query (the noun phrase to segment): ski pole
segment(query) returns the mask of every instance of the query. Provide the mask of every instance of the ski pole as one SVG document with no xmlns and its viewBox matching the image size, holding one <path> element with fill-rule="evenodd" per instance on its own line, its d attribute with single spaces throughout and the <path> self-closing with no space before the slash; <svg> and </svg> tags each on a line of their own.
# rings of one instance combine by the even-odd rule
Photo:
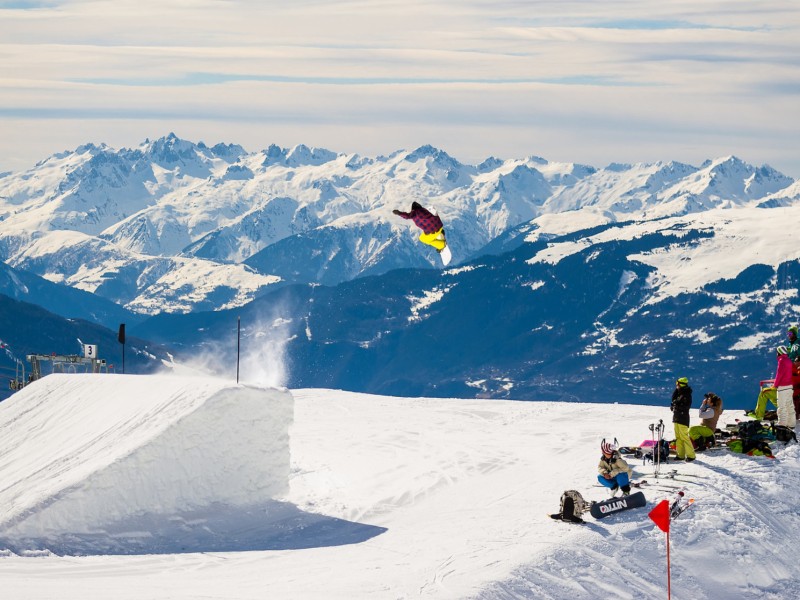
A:
<svg viewBox="0 0 800 600">
<path fill-rule="evenodd" d="M 657 428 L 656 454 L 656 458 L 657 462 L 656 469 L 660 475 L 660 467 L 661 465 L 660 454 L 662 434 L 662 421 L 660 420 L 658 425 Z"/>
<path fill-rule="evenodd" d="M 656 470 L 655 455 L 655 445 L 656 441 L 655 432 L 655 424 L 650 424 L 651 438 L 652 445 L 651 446 L 651 456 L 654 468 L 653 473 L 654 477 L 658 479 L 658 471 Z"/>
</svg>

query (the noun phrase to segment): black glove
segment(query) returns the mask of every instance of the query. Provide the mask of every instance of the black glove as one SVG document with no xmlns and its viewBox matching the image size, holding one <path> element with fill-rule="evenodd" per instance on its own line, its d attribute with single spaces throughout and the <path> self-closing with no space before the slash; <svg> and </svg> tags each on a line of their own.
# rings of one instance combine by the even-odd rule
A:
<svg viewBox="0 0 800 600">
<path fill-rule="evenodd" d="M 401 211 L 397 209 L 395 209 L 391 212 L 396 215 L 400 215 L 401 213 Z"/>
</svg>

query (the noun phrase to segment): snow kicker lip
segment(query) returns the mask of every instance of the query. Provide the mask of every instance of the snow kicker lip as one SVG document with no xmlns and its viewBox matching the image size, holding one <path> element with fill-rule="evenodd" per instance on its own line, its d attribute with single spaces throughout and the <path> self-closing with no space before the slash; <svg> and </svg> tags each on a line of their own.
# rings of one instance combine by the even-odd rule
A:
<svg viewBox="0 0 800 600">
<path fill-rule="evenodd" d="M 0 467 L 3 483 L 0 498 L 5 509 L 0 517 L 0 545 L 19 550 L 50 548 L 55 539 L 60 553 L 91 554 L 96 547 L 122 554 L 128 549 L 149 553 L 178 546 L 168 540 L 189 536 L 186 547 L 220 547 L 217 538 L 238 537 L 238 520 L 230 515 L 243 515 L 287 492 L 290 469 L 289 428 L 293 418 L 293 398 L 288 391 L 240 385 L 221 379 L 164 375 L 74 374 L 51 374 L 27 386 L 0 407 L 0 424 L 14 423 L 13 427 L 4 426 L 0 450 L 6 460 Z M 289 520 L 311 523 L 311 517 L 284 511 Z M 200 519 L 208 522 L 216 538 L 204 529 L 191 525 Z M 182 530 L 174 524 L 188 522 Z M 114 542 L 127 538 L 127 545 Z"/>
</svg>

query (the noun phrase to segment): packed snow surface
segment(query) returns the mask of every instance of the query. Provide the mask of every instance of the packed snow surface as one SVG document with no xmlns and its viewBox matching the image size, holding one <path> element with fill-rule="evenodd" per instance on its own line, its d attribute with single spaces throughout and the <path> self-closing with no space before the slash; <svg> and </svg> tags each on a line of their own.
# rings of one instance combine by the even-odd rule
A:
<svg viewBox="0 0 800 600">
<path fill-rule="evenodd" d="M 189 546 L 189 541 L 171 541 L 172 529 L 183 513 L 204 514 L 258 505 L 288 491 L 289 457 L 288 432 L 293 412 L 290 393 L 239 386 L 220 379 L 161 376 L 52 374 L 28 386 L 0 406 L 2 462 L 0 466 L 0 546 L 19 552 L 45 549 L 72 554 L 89 554 L 176 550 Z"/>
<path fill-rule="evenodd" d="M 776 459 L 730 454 L 726 449 L 701 454 L 695 463 L 668 464 L 680 474 L 645 491 L 649 506 L 576 525 L 550 520 L 564 489 L 578 489 L 589 501 L 608 497 L 595 481 L 600 441 L 605 438 L 632 446 L 650 438 L 649 425 L 663 418 L 671 434 L 668 388 L 662 398 L 653 398 L 654 406 L 382 397 L 327 390 L 293 390 L 294 416 L 289 432 L 291 465 L 286 492 L 259 501 L 210 503 L 214 471 L 194 470 L 197 498 L 182 496 L 194 509 L 165 508 L 167 517 L 155 521 L 139 513 L 159 494 L 169 497 L 170 477 L 151 483 L 147 502 L 118 498 L 111 530 L 87 520 L 91 533 L 61 530 L 61 552 L 28 531 L 28 550 L 9 548 L 0 562 L 4 598 L 114 599 L 413 598 L 666 598 L 666 536 L 646 516 L 651 508 L 682 486 L 696 505 L 671 525 L 672 594 L 675 599 L 793 598 L 800 583 L 800 510 L 800 446 L 775 443 Z M 113 393 L 122 404 L 151 403 L 152 409 L 123 416 L 86 396 L 74 378 L 50 376 L 0 406 L 0 497 L 4 512 L 0 540 L 23 502 L 29 520 L 34 520 L 68 489 L 83 489 L 83 499 L 93 500 L 95 473 L 106 473 L 105 484 L 133 489 L 120 445 L 145 455 L 168 438 L 173 461 L 182 461 L 190 436 L 145 435 L 166 425 L 162 413 L 236 392 L 238 385 L 217 389 L 206 380 L 181 388 L 185 399 L 177 397 L 164 376 L 116 380 Z M 257 440 L 232 400 L 207 423 L 220 454 Z M 271 453 L 236 451 L 242 472 L 272 471 L 261 464 Z M 632 459 L 637 478 L 655 482 L 651 466 Z M 255 401 L 250 426 L 259 428 L 275 407 L 259 413 Z M 284 406 L 282 392 L 263 391 L 266 404 Z M 721 427 L 744 416 L 740 410 L 723 413 Z M 259 484 L 240 479 L 230 485 L 255 490 Z M 213 492 L 236 497 L 240 491 L 229 489 Z M 113 443 L 91 447 L 99 437 Z M 276 417 L 286 425 L 285 412 Z"/>
</svg>

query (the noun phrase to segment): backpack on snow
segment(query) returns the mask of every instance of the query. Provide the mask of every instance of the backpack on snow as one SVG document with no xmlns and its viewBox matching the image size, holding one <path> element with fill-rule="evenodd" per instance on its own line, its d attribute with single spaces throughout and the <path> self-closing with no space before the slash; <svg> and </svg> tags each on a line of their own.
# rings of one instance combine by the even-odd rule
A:
<svg viewBox="0 0 800 600">
<path fill-rule="evenodd" d="M 742 452 L 747 454 L 752 450 L 758 448 L 762 443 L 766 444 L 766 440 L 774 440 L 775 437 L 768 428 L 763 427 L 761 421 L 757 420 L 747 421 L 739 423 L 738 434 L 742 444 Z"/>
<path fill-rule="evenodd" d="M 656 441 L 654 445 L 649 446 L 650 450 L 642 453 L 640 450 L 640 456 L 636 456 L 642 458 L 645 464 L 649 461 L 654 463 L 656 459 L 660 463 L 664 463 L 668 462 L 670 451 L 670 445 L 668 441 L 662 438 L 660 441 Z"/>
<path fill-rule="evenodd" d="M 560 501 L 560 512 L 562 519 L 571 520 L 582 520 L 582 515 L 587 509 L 587 504 L 581 494 L 575 490 L 567 490 L 562 495 Z"/>
<path fill-rule="evenodd" d="M 793 429 L 786 426 L 776 425 L 774 427 L 775 440 L 788 443 L 792 441 L 797 442 L 797 438 L 795 433 Z"/>
<path fill-rule="evenodd" d="M 663 463 L 668 461 L 670 453 L 670 445 L 667 440 L 662 438 L 658 444 L 659 448 L 658 455 L 659 462 Z"/>
</svg>

